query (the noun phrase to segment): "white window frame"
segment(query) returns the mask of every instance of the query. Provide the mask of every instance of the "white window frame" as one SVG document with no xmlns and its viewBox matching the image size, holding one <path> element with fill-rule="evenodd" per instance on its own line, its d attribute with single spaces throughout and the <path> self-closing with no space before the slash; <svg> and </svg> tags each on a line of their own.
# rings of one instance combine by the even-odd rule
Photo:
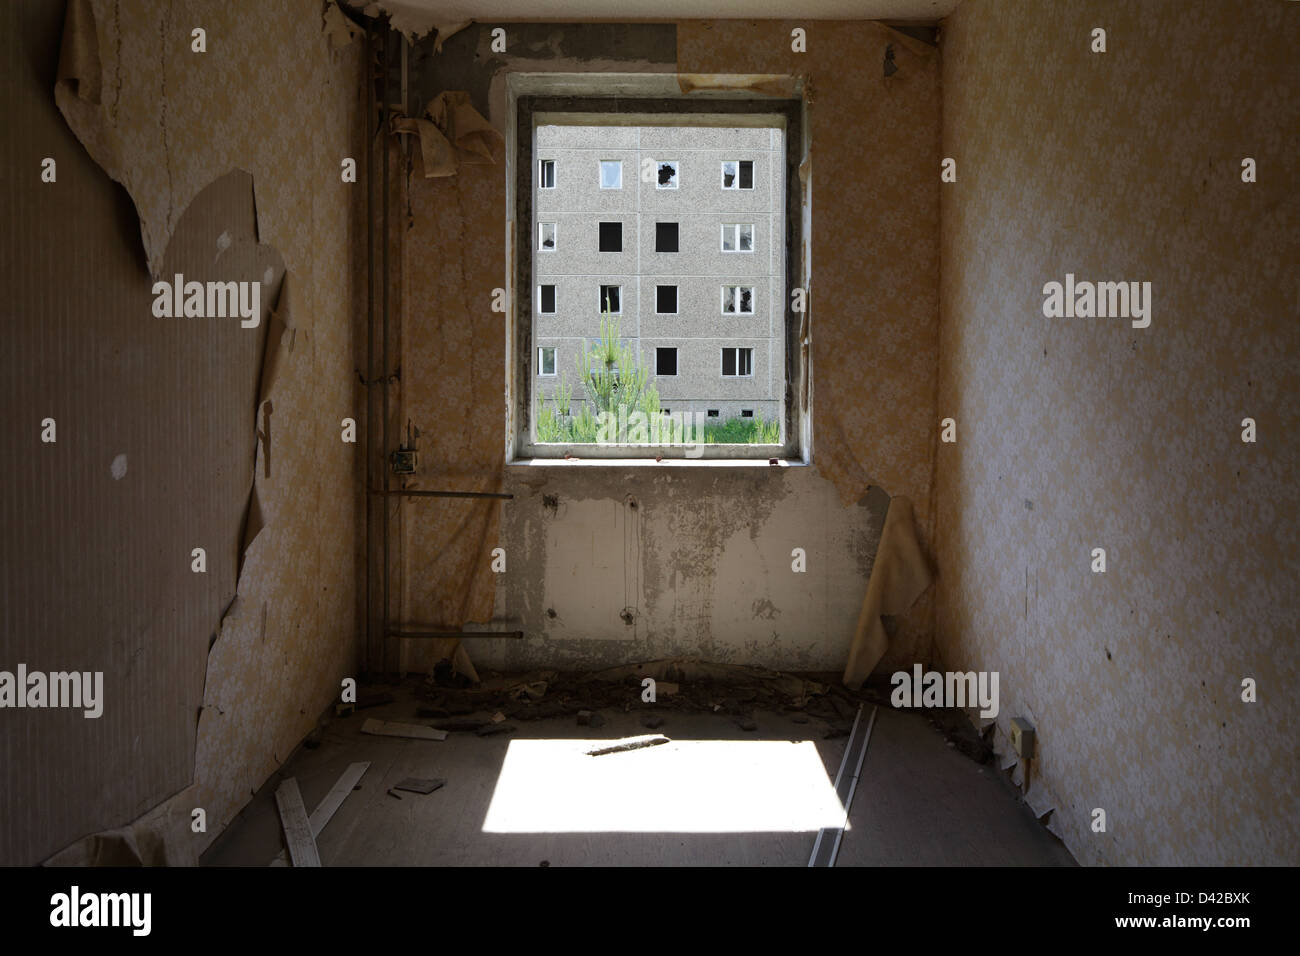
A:
<svg viewBox="0 0 1300 956">
<path fill-rule="evenodd" d="M 654 185 L 657 190 L 676 190 L 680 188 L 681 173 L 680 166 L 680 160 L 654 160 Z M 674 172 L 671 185 L 664 185 L 659 183 L 659 167 L 662 165 L 672 165 Z"/>
<path fill-rule="evenodd" d="M 727 254 L 752 254 L 755 250 L 755 242 L 754 223 L 721 223 L 720 251 Z M 749 249 L 740 249 L 740 229 L 745 226 L 749 227 L 751 240 Z M 732 249 L 726 248 L 727 232 L 731 231 L 731 237 L 736 248 Z"/>
<path fill-rule="evenodd" d="M 538 377 L 556 377 L 558 368 L 558 347 L 554 346 L 538 346 Z M 548 372 L 544 371 L 545 365 L 543 356 L 546 351 L 552 352 L 552 371 Z"/>
<path fill-rule="evenodd" d="M 558 307 L 558 286 L 554 283 L 539 283 L 537 286 L 538 291 L 537 304 L 537 310 L 539 315 L 552 315 L 556 314 Z M 543 308 L 543 288 L 548 286 L 555 290 L 553 298 L 553 306 L 552 310 L 548 311 Z"/>
<path fill-rule="evenodd" d="M 753 378 L 754 374 L 753 347 L 733 346 L 728 347 L 722 347 L 720 353 L 720 377 L 725 378 Z M 725 353 L 730 350 L 736 352 L 735 366 L 737 370 L 736 374 L 729 375 L 724 371 L 725 367 Z M 750 354 L 750 368 L 749 372 L 745 374 L 739 373 L 740 364 L 739 359 L 739 351 L 748 350 Z"/>
<path fill-rule="evenodd" d="M 539 221 L 538 228 L 537 251 L 543 253 L 554 253 L 558 248 L 558 223 Z M 547 226 L 551 227 L 551 233 L 553 241 L 553 247 L 548 249 L 544 245 L 545 230 Z"/>
<path fill-rule="evenodd" d="M 605 310 L 605 289 L 612 288 L 617 290 L 618 300 L 618 309 L 610 309 L 610 315 L 624 315 L 622 307 L 623 299 L 623 287 L 621 284 L 603 283 L 598 283 L 598 297 L 599 307 L 597 311 L 597 315 L 603 315 Z"/>
<path fill-rule="evenodd" d="M 543 159 L 539 158 L 538 175 L 538 186 L 539 190 L 550 190 L 555 189 L 558 176 L 557 165 L 555 159 Z M 545 168 L 549 164 L 551 172 L 551 185 L 545 185 Z"/>
<path fill-rule="evenodd" d="M 655 346 L 655 378 L 675 378 L 679 377 L 681 372 L 679 347 L 673 346 Z M 675 353 L 675 364 L 677 371 L 671 374 L 661 374 L 658 370 L 658 354 L 660 350 L 667 350 L 670 349 Z"/>
<path fill-rule="evenodd" d="M 598 160 L 598 181 L 600 190 L 622 190 L 622 160 Z M 604 172 L 607 164 L 615 166 L 618 172 L 618 180 L 617 185 L 607 187 L 604 183 Z"/>
<path fill-rule="evenodd" d="M 732 191 L 738 190 L 751 191 L 754 189 L 753 183 L 753 160 L 736 160 L 722 160 L 720 164 L 720 185 L 723 190 Z M 740 187 L 740 164 L 748 161 L 751 165 L 751 187 Z M 734 178 L 735 185 L 730 186 L 726 185 L 726 166 L 729 164 L 734 164 L 736 168 Z"/>
<path fill-rule="evenodd" d="M 721 314 L 729 316 L 734 315 L 755 315 L 754 305 L 756 286 L 726 285 L 721 287 L 722 292 L 721 299 Z M 743 300 L 740 294 L 743 289 L 748 289 L 750 293 L 750 310 L 741 310 L 740 305 Z M 735 309 L 728 310 L 727 306 L 730 299 Z"/>
</svg>

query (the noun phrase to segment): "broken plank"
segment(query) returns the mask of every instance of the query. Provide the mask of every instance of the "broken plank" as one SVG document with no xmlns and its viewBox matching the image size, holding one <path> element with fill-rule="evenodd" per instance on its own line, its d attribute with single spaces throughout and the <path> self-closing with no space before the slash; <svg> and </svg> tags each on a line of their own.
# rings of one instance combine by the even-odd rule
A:
<svg viewBox="0 0 1300 956">
<path fill-rule="evenodd" d="M 296 778 L 288 778 L 282 782 L 275 792 L 275 797 L 290 859 L 295 867 L 320 867 L 321 863 Z"/>
<path fill-rule="evenodd" d="M 597 756 L 623 752 L 655 746 L 670 742 L 668 738 L 661 735 L 656 735 L 645 737 L 635 738 L 623 741 L 611 746 L 588 751 L 588 755 Z"/>
<path fill-rule="evenodd" d="M 325 827 L 371 765 L 369 761 L 351 763 L 327 794 L 310 814 L 309 823 L 313 838 L 318 837 Z M 282 850 L 269 866 L 275 867 L 288 865 L 289 859 L 287 851 Z"/>
<path fill-rule="evenodd" d="M 429 794 L 445 785 L 446 780 L 442 778 L 423 779 L 419 778 L 405 778 L 394 785 L 392 789 L 412 792 L 422 794 Z"/>
<path fill-rule="evenodd" d="M 443 741 L 447 736 L 447 732 L 429 726 L 409 724 L 368 718 L 364 723 L 361 729 L 362 733 L 377 735 Z"/>
</svg>

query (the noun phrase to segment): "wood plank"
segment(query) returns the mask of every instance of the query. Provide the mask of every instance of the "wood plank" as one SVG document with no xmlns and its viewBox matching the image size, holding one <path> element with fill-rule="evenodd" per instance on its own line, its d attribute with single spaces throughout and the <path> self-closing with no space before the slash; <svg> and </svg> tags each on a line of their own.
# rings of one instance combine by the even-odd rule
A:
<svg viewBox="0 0 1300 956">
<path fill-rule="evenodd" d="M 370 718 L 365 721 L 361 729 L 362 733 L 377 735 L 442 741 L 446 739 L 448 732 L 431 727 L 381 720 Z"/>
<path fill-rule="evenodd" d="M 309 816 L 309 822 L 313 838 L 318 837 L 333 816 L 370 766 L 370 761 L 351 763 L 331 789 Z M 282 850 L 269 865 L 275 867 L 289 865 L 288 851 Z"/>
<path fill-rule="evenodd" d="M 296 778 L 288 778 L 276 789 L 275 796 L 289 855 L 295 867 L 320 867 L 321 863 Z"/>
</svg>

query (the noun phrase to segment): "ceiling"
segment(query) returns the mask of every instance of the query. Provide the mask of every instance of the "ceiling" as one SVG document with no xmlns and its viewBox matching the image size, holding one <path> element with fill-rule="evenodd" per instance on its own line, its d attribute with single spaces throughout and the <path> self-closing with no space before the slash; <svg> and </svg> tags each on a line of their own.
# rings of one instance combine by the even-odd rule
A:
<svg viewBox="0 0 1300 956">
<path fill-rule="evenodd" d="M 688 19 L 833 19 L 844 20 L 935 21 L 951 13 L 960 0 L 799 0 L 798 4 L 787 0 L 380 0 L 368 3 L 364 0 L 348 0 L 354 6 L 368 6 L 368 13 L 379 7 L 393 15 L 394 26 L 405 29 L 401 24 L 452 25 L 471 20 L 533 21 L 554 20 L 576 22 L 595 20 Z"/>
</svg>

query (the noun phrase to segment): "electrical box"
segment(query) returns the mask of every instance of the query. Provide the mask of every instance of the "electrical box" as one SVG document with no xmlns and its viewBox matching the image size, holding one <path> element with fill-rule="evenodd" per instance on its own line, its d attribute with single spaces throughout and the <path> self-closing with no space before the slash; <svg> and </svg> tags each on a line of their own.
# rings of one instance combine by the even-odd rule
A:
<svg viewBox="0 0 1300 956">
<path fill-rule="evenodd" d="M 1026 760 L 1034 757 L 1035 743 L 1035 729 L 1025 718 L 1016 717 L 1011 720 L 1010 733 L 1012 745 L 1018 755 Z"/>
<path fill-rule="evenodd" d="M 392 472 L 396 475 L 410 475 L 415 473 L 417 464 L 417 452 L 413 449 L 400 449 L 392 452 L 391 457 Z"/>
</svg>

